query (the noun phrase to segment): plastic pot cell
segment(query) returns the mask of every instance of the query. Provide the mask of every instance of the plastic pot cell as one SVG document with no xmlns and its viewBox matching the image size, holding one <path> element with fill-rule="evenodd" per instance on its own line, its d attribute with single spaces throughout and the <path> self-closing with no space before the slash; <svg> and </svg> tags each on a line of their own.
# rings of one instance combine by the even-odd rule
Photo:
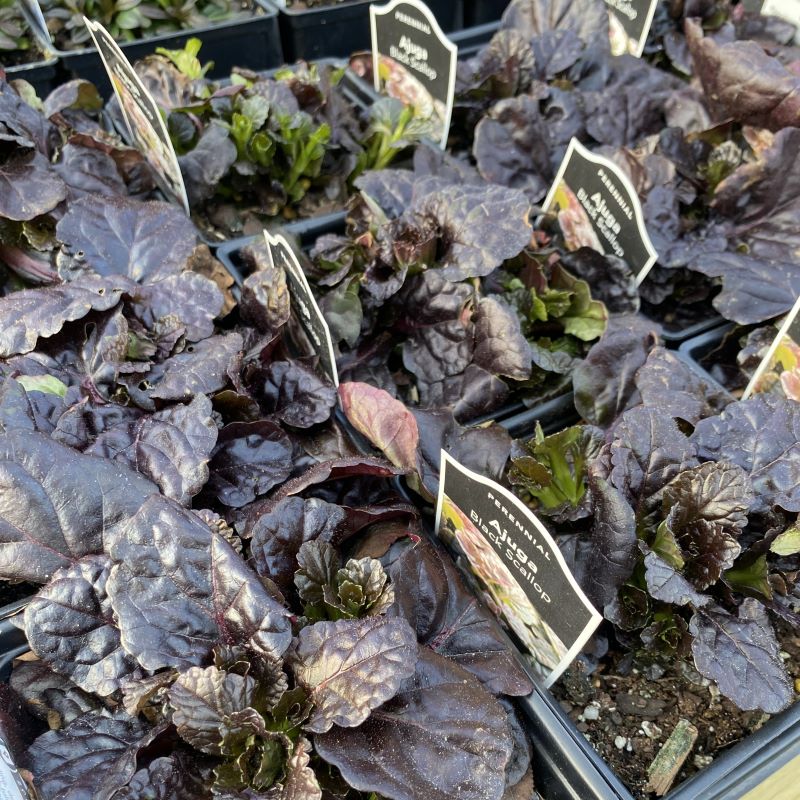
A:
<svg viewBox="0 0 800 800">
<path fill-rule="evenodd" d="M 509 4 L 509 0 L 466 0 L 464 7 L 464 26 L 467 27 L 480 25 L 494 21 L 499 20 L 502 16 L 506 8 Z"/>
<path fill-rule="evenodd" d="M 368 49 L 370 45 L 370 30 L 369 7 L 374 0 L 348 0 L 330 5 L 308 8 L 300 3 L 287 8 L 275 0 L 261 0 L 278 12 L 282 46 L 287 61 L 306 60 L 329 56 L 345 57 L 356 51 Z M 461 26 L 461 0 L 428 0 L 427 4 L 435 16 L 443 31 L 449 32 Z M 377 5 L 386 5 L 380 1 Z"/>
<path fill-rule="evenodd" d="M 5 72 L 7 81 L 23 80 L 31 84 L 40 98 L 44 98 L 60 84 L 59 59 L 53 57 L 40 61 L 12 66 L 0 66 Z"/>
<path fill-rule="evenodd" d="M 156 48 L 181 49 L 191 37 L 199 38 L 203 44 L 200 55 L 203 62 L 214 61 L 214 66 L 207 75 L 211 77 L 227 77 L 235 65 L 255 70 L 264 70 L 280 66 L 284 61 L 278 28 L 277 11 L 260 0 L 256 0 L 252 15 L 195 29 L 172 33 L 120 44 L 121 49 L 131 63 L 154 53 Z M 103 97 L 108 98 L 113 92 L 99 54 L 94 47 L 58 53 L 66 70 L 75 78 L 83 78 L 95 84 Z"/>
</svg>

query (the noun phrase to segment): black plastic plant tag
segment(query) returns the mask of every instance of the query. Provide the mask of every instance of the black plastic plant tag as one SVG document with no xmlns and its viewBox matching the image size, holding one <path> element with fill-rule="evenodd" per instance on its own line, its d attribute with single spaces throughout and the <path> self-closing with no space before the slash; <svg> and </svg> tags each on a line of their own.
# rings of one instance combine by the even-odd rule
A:
<svg viewBox="0 0 800 800">
<path fill-rule="evenodd" d="M 0 800 L 27 800 L 28 796 L 27 785 L 19 773 L 9 750 L 1 735 L 0 737 Z"/>
<path fill-rule="evenodd" d="M 442 449 L 436 519 L 436 532 L 447 544 L 465 557 L 479 589 L 490 607 L 531 656 L 534 668 L 546 687 L 551 686 L 574 659 L 602 620 L 572 576 L 557 545 L 537 517 L 513 494 L 496 483 L 467 469 Z"/>
<path fill-rule="evenodd" d="M 800 316 L 800 297 L 798 297 L 792 309 L 781 322 L 778 332 L 748 384 L 742 396 L 743 401 L 755 393 L 775 393 L 793 400 L 800 401 Z"/>
<path fill-rule="evenodd" d="M 335 386 L 339 385 L 338 373 L 332 339 L 328 325 L 314 297 L 313 293 L 292 247 L 282 234 L 274 235 L 264 230 L 270 260 L 273 267 L 279 267 L 284 270 L 291 296 L 293 308 L 297 319 L 313 346 L 324 374 Z"/>
<path fill-rule="evenodd" d="M 605 0 L 609 10 L 609 35 L 612 55 L 621 55 L 628 54 L 640 57 L 643 51 L 655 12 L 658 0 Z"/>
<path fill-rule="evenodd" d="M 430 9 L 419 0 L 394 0 L 385 7 L 370 6 L 374 82 L 376 91 L 382 91 L 414 107 L 415 117 L 430 123 L 432 139 L 439 142 L 442 148 L 446 147 L 453 106 L 457 63 L 457 47 L 443 33 Z"/>
<path fill-rule="evenodd" d="M 645 227 L 640 200 L 630 181 L 612 161 L 589 152 L 573 137 L 543 206 L 545 211 L 555 211 L 568 249 L 573 250 L 585 245 L 604 254 L 618 256 L 630 266 L 636 276 L 637 285 L 641 284 L 658 257 Z"/>
<path fill-rule="evenodd" d="M 84 17 L 84 21 L 94 41 L 121 107 L 132 141 L 149 163 L 161 188 L 170 200 L 179 204 L 190 214 L 188 199 L 177 157 L 164 120 L 156 102 L 137 75 L 134 69 L 120 48 L 103 26 Z"/>
<path fill-rule="evenodd" d="M 40 48 L 46 53 L 52 51 L 53 47 L 52 39 L 49 32 L 43 13 L 39 4 L 36 0 L 20 0 L 22 13 L 30 29 Z"/>
</svg>

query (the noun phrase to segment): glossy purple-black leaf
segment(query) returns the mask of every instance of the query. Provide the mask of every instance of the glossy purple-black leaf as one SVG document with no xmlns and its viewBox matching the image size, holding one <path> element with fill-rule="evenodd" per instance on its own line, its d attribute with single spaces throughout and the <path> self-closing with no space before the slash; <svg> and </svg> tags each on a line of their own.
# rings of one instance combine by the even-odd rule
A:
<svg viewBox="0 0 800 800">
<path fill-rule="evenodd" d="M 232 362 L 243 346 L 242 336 L 237 332 L 232 331 L 213 336 L 193 344 L 188 345 L 184 351 L 155 366 L 141 379 L 137 377 L 134 381 L 141 381 L 140 386 L 145 396 L 162 400 L 185 401 L 191 400 L 196 394 L 212 394 L 225 388 L 229 381 L 228 370 Z"/>
<path fill-rule="evenodd" d="M 634 317 L 610 321 L 605 334 L 591 349 L 584 360 L 575 365 L 572 376 L 576 408 L 581 416 L 592 424 L 603 426 L 608 425 L 627 409 L 641 401 L 635 383 L 636 374 L 646 361 L 649 351 L 656 345 L 657 337 L 653 327 Z"/>
<path fill-rule="evenodd" d="M 336 538 L 348 525 L 348 509 L 314 498 L 285 497 L 253 519 L 247 526 L 245 533 L 250 539 L 250 550 L 255 567 L 260 574 L 271 579 L 284 593 L 292 587 L 294 573 L 297 568 L 296 558 L 301 546 L 306 542 L 319 539 L 329 542 Z"/>
<path fill-rule="evenodd" d="M 710 598 L 706 595 L 699 593 L 691 583 L 673 566 L 651 551 L 647 551 L 644 559 L 645 571 L 645 578 L 649 594 L 655 599 L 666 603 L 683 606 L 689 604 L 696 608 L 700 608 L 710 603 Z"/>
<path fill-rule="evenodd" d="M 656 524 L 665 488 L 681 472 L 698 464 L 694 445 L 682 434 L 675 421 L 656 410 L 640 406 L 626 412 L 614 429 L 611 454 L 612 464 L 610 482 L 622 492 L 633 508 L 640 528 L 646 528 Z"/>
<path fill-rule="evenodd" d="M 797 126 L 800 119 L 800 77 L 786 68 L 779 60 L 769 55 L 758 43 L 751 41 L 730 41 L 718 43 L 713 36 L 703 36 L 703 28 L 698 20 L 686 19 L 685 31 L 697 75 L 702 83 L 708 103 L 718 119 L 733 118 L 742 123 L 777 130 L 790 126 Z"/>
<path fill-rule="evenodd" d="M 66 197 L 67 189 L 64 183 L 43 155 L 33 150 L 8 141 L 2 141 L 4 137 L 0 137 L 4 149 L 12 147 L 14 152 L 7 156 L 0 152 L 0 217 L 16 221 L 27 221 L 51 211 Z"/>
<path fill-rule="evenodd" d="M 444 249 L 437 261 L 443 278 L 454 281 L 487 275 L 508 259 L 515 257 L 529 244 L 532 232 L 528 218 L 530 203 L 523 193 L 500 186 L 461 186 L 444 189 L 427 194 L 412 208 L 415 214 L 436 224 Z"/>
<path fill-rule="evenodd" d="M 209 666 L 204 668 L 192 667 L 181 673 L 169 689 L 169 702 L 174 710 L 172 721 L 181 737 L 196 749 L 212 755 L 221 755 L 220 745 L 227 735 L 236 731 L 236 725 L 228 720 L 232 715 L 251 706 L 257 687 L 256 679 Z"/>
<path fill-rule="evenodd" d="M 330 730 L 333 725 L 352 728 L 364 722 L 373 710 L 393 697 L 404 680 L 414 673 L 417 655 L 417 644 L 414 632 L 404 619 L 377 616 L 361 619 L 345 619 L 333 622 L 318 622 L 301 630 L 292 657 L 292 668 L 299 684 L 308 691 L 315 707 L 304 727 L 318 734 Z"/>
<path fill-rule="evenodd" d="M 126 785 L 135 772 L 138 752 L 151 743 L 160 732 L 160 728 L 150 728 L 147 723 L 119 711 L 112 715 L 107 712 L 89 712 L 61 730 L 52 730 L 37 738 L 28 751 L 28 763 L 36 779 L 36 786 L 44 800 L 110 800 L 119 789 Z"/>
<path fill-rule="evenodd" d="M 496 621 L 465 586 L 449 556 L 436 547 L 422 540 L 401 555 L 391 566 L 390 575 L 395 591 L 395 604 L 389 613 L 404 617 L 415 630 L 418 641 L 472 673 L 493 693 L 512 696 L 528 694 L 532 689 L 530 681 L 504 641 Z"/>
<path fill-rule="evenodd" d="M 82 319 L 92 311 L 104 311 L 112 308 L 119 303 L 128 281 L 94 276 L 85 276 L 68 283 L 19 291 L 0 299 L 0 357 L 7 357 L 32 351 L 40 338 L 47 338 L 59 332 L 66 322 Z"/>
<path fill-rule="evenodd" d="M 701 419 L 719 412 L 734 399 L 731 395 L 702 378 L 674 353 L 661 347 L 656 347 L 649 354 L 645 363 L 636 373 L 635 382 L 644 405 L 661 411 L 666 415 L 695 424 Z"/>
<path fill-rule="evenodd" d="M 266 421 L 230 423 L 221 430 L 212 455 L 208 488 L 224 505 L 240 509 L 287 479 L 293 470 L 293 449 L 291 439 L 277 424 Z"/>
<path fill-rule="evenodd" d="M 337 392 L 332 383 L 298 361 L 273 361 L 263 373 L 264 382 L 259 387 L 259 394 L 266 412 L 289 426 L 299 428 L 308 428 L 323 422 L 329 418 L 337 400 Z"/>
<path fill-rule="evenodd" d="M 526 380 L 531 374 L 531 360 L 530 347 L 521 330 L 519 317 L 511 307 L 499 297 L 488 297 L 482 299 L 479 303 L 474 316 L 476 342 L 472 362 L 490 373 L 518 380 Z"/>
<path fill-rule="evenodd" d="M 218 286 L 211 280 L 203 275 L 188 271 L 167 277 L 154 283 L 138 286 L 131 292 L 130 307 L 132 314 L 151 332 L 159 321 L 170 316 L 175 317 L 185 330 L 185 336 L 188 341 L 197 342 L 214 334 L 214 320 L 223 311 L 224 297 Z"/>
<path fill-rule="evenodd" d="M 138 282 L 151 282 L 182 272 L 197 243 L 197 233 L 192 223 L 177 206 L 157 201 L 143 202 L 123 197 L 99 197 L 91 195 L 71 204 L 67 212 L 57 224 L 56 233 L 64 248 L 64 260 L 59 271 L 66 276 L 88 269 L 103 275 L 124 275 Z"/>
<path fill-rule="evenodd" d="M 754 598 L 745 598 L 735 616 L 716 606 L 707 606 L 696 610 L 689 624 L 689 631 L 693 635 L 692 648 L 695 664 L 699 672 L 717 683 L 721 692 L 743 710 L 760 709 L 772 715 L 789 706 L 794 699 L 794 691 L 780 655 L 780 647 L 764 606 Z"/>
<path fill-rule="evenodd" d="M 394 698 L 375 710 L 366 722 L 356 728 L 336 728 L 315 737 L 315 747 L 322 758 L 338 767 L 348 784 L 356 789 L 400 800 L 417 800 L 420 796 L 434 800 L 452 800 L 456 795 L 463 800 L 501 800 L 505 786 L 505 770 L 513 751 L 513 741 L 504 709 L 476 678 L 458 665 L 426 648 L 421 647 L 416 672 L 400 688 Z"/>
<path fill-rule="evenodd" d="M 116 692 L 125 678 L 141 676 L 135 660 L 122 649 L 120 637 L 106 589 L 111 563 L 107 555 L 86 556 L 76 563 L 55 573 L 51 581 L 31 601 L 25 610 L 25 632 L 32 650 L 57 672 L 68 677 L 78 686 L 88 692 L 104 697 Z"/>
<path fill-rule="evenodd" d="M 251 571 L 220 534 L 214 533 L 196 515 L 164 497 L 152 496 L 113 536 L 107 537 L 106 548 L 115 563 L 106 587 L 120 628 L 123 645 L 145 669 L 201 665 L 217 643 L 244 645 L 270 658 L 279 658 L 289 645 L 291 634 L 287 613 L 268 593 L 255 573 Z"/>
<path fill-rule="evenodd" d="M 165 495 L 185 505 L 203 488 L 209 477 L 208 463 L 217 440 L 218 429 L 212 417 L 211 401 L 204 395 L 198 393 L 189 405 L 176 405 L 144 417 L 127 421 L 100 434 L 86 452 L 128 464 L 158 485 Z"/>
<path fill-rule="evenodd" d="M 135 514 L 147 497 L 157 491 L 157 486 L 126 466 L 79 453 L 39 433 L 13 431 L 0 437 L 0 574 L 4 579 L 18 579 L 46 583 L 57 569 L 68 566 L 84 555 L 102 552 L 105 535 Z"/>
<path fill-rule="evenodd" d="M 759 394 L 745 401 L 731 404 L 720 415 L 699 421 L 691 438 L 700 457 L 731 462 L 749 473 L 754 495 L 750 512 L 767 514 L 775 505 L 791 512 L 800 512 L 800 404 L 772 394 Z"/>
<path fill-rule="evenodd" d="M 630 578 L 636 564 L 638 553 L 635 515 L 623 493 L 613 485 L 601 474 L 601 470 L 589 468 L 589 486 L 594 502 L 594 525 L 592 529 L 588 565 L 584 577 L 584 583 L 588 598 L 597 608 L 601 608 L 611 601 L 622 584 Z"/>
</svg>

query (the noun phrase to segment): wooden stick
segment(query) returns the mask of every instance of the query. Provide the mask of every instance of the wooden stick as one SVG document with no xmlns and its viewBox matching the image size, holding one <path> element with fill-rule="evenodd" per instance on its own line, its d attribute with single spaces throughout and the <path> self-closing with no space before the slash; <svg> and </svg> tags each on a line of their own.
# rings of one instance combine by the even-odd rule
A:
<svg viewBox="0 0 800 800">
<path fill-rule="evenodd" d="M 654 792 L 661 798 L 670 788 L 683 764 L 690 753 L 698 736 L 698 731 L 696 727 L 685 719 L 680 719 L 669 737 L 649 767 L 648 772 L 649 781 L 646 790 Z"/>
</svg>

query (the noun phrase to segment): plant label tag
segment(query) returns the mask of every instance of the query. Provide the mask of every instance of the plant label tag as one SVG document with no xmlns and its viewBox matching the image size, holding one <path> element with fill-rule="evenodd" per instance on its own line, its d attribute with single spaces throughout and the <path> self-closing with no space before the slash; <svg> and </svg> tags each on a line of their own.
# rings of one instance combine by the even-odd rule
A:
<svg viewBox="0 0 800 800">
<path fill-rule="evenodd" d="M 27 785 L 19 773 L 17 769 L 8 747 L 0 735 L 0 800 L 27 800 L 29 795 Z"/>
<path fill-rule="evenodd" d="M 790 399 L 800 401 L 800 296 L 780 325 L 778 332 L 748 384 L 742 396 L 743 401 L 755 393 L 775 393 Z"/>
<path fill-rule="evenodd" d="M 800 44 L 800 0 L 765 0 L 757 10 L 763 15 L 774 16 L 796 26 L 795 43 Z"/>
<path fill-rule="evenodd" d="M 293 307 L 298 321 L 311 342 L 326 377 L 338 388 L 339 382 L 333 343 L 328 325 L 314 297 L 313 293 L 294 251 L 287 239 L 280 234 L 274 236 L 265 230 L 264 234 L 272 267 L 282 268 L 285 273 Z"/>
<path fill-rule="evenodd" d="M 157 182 L 169 199 L 181 205 L 188 216 L 190 212 L 188 199 L 177 157 L 161 112 L 155 100 L 141 81 L 130 63 L 115 41 L 103 26 L 84 17 L 84 21 L 94 41 L 116 95 L 132 140 L 153 169 Z"/>
<path fill-rule="evenodd" d="M 557 545 L 535 514 L 508 490 L 466 468 L 442 450 L 436 516 L 436 529 L 440 538 L 466 558 L 473 578 L 489 606 L 531 656 L 535 670 L 547 688 L 551 686 L 574 659 L 602 620 L 573 577 Z"/>
<path fill-rule="evenodd" d="M 53 50 L 53 45 L 51 36 L 45 19 L 39 3 L 34 0 L 21 0 L 21 7 L 22 13 L 36 40 L 39 45 L 45 52 L 49 52 Z"/>
<path fill-rule="evenodd" d="M 370 14 L 374 83 L 376 92 L 383 91 L 413 107 L 415 116 L 430 123 L 432 138 L 440 143 L 441 148 L 446 147 L 454 100 L 457 60 L 457 46 L 446 37 L 429 8 L 419 0 L 393 0 L 385 7 L 370 6 Z"/>
<path fill-rule="evenodd" d="M 609 9 L 609 36 L 612 55 L 618 56 L 628 54 L 638 57 L 642 55 L 655 12 L 658 0 L 604 0 Z"/>
<path fill-rule="evenodd" d="M 611 160 L 592 154 L 573 137 L 543 206 L 544 211 L 555 211 L 568 249 L 572 251 L 586 245 L 606 255 L 618 256 L 630 266 L 636 276 L 636 285 L 640 285 L 658 258 L 646 229 L 639 197 L 626 175 Z"/>
</svg>

